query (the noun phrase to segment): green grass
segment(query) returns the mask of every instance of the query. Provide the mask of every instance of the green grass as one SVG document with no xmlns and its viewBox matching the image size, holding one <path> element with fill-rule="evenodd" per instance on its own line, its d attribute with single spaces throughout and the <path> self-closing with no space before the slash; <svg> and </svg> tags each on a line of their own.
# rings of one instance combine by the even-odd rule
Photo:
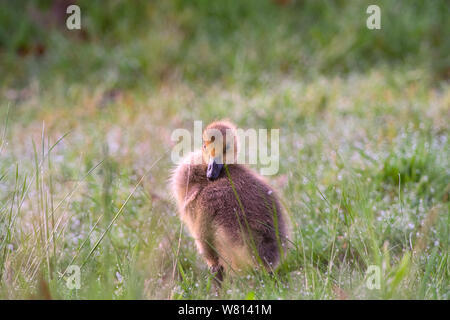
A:
<svg viewBox="0 0 450 320">
<path fill-rule="evenodd" d="M 450 299 L 449 239 L 450 219 L 449 67 L 449 8 L 446 1 L 375 1 L 382 8 L 382 30 L 370 31 L 365 28 L 367 1 L 296 1 L 285 7 L 269 1 L 170 1 L 153 3 L 139 0 L 135 6 L 126 6 L 124 1 L 97 2 L 81 1 L 83 34 L 63 30 L 64 24 L 46 26 L 32 18 L 34 10 L 47 8 L 51 1 L 8 2 L 0 14 L 0 298 L 119 299 L 208 299 L 212 298 L 261 299 Z M 227 117 L 243 128 L 280 128 L 280 172 L 268 180 L 278 189 L 293 226 L 293 246 L 273 277 L 259 272 L 227 280 L 217 293 L 207 268 L 197 253 L 193 240 L 181 224 L 167 183 L 173 166 L 170 157 L 172 130 L 182 127 L 192 130 L 194 120 L 210 121 Z M 67 289 L 65 269 L 72 263 L 81 266 L 81 289 Z M 368 290 L 366 271 L 371 264 L 381 267 L 381 290 Z M 41 57 L 32 52 L 37 44 L 46 47 Z"/>
</svg>

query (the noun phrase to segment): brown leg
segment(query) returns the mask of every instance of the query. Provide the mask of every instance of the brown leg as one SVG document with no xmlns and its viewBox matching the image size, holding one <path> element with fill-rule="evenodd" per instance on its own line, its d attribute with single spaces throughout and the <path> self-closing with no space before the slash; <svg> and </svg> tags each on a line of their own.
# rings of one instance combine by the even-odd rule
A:
<svg viewBox="0 0 450 320">
<path fill-rule="evenodd" d="M 220 289 L 223 278 L 224 271 L 223 267 L 219 263 L 219 259 L 217 254 L 213 248 L 205 242 L 197 240 L 196 243 L 199 251 L 202 256 L 205 260 L 209 267 L 210 272 L 214 275 L 214 282 L 216 289 Z"/>
<path fill-rule="evenodd" d="M 196 244 L 198 249 L 200 253 L 207 263 L 212 274 L 214 274 L 214 279 L 219 288 L 223 280 L 224 267 L 220 265 L 219 260 L 219 255 L 214 245 L 215 241 L 215 232 L 213 228 L 211 228 L 211 222 L 209 218 L 204 216 L 199 216 L 199 220 L 197 232 L 198 237 L 196 240 Z"/>
</svg>

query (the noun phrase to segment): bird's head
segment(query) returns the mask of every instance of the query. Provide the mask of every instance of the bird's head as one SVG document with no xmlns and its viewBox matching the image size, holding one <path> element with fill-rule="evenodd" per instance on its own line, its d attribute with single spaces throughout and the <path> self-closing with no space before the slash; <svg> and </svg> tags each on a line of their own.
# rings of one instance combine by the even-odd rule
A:
<svg viewBox="0 0 450 320">
<path fill-rule="evenodd" d="M 236 126 L 227 120 L 222 120 L 213 122 L 207 126 L 203 132 L 202 138 L 203 142 L 202 146 L 203 160 L 207 165 L 207 170 L 206 174 L 209 181 L 217 179 L 222 171 L 225 164 L 235 163 L 237 155 L 237 145 Z"/>
</svg>

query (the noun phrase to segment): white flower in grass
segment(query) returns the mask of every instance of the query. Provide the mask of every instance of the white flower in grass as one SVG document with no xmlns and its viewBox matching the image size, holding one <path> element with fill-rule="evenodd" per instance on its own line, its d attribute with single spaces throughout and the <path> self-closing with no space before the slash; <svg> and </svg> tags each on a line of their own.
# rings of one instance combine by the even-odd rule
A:
<svg viewBox="0 0 450 320">
<path fill-rule="evenodd" d="M 120 284 L 121 283 L 123 282 L 123 278 L 121 274 L 118 272 L 116 272 L 116 277 Z"/>
</svg>

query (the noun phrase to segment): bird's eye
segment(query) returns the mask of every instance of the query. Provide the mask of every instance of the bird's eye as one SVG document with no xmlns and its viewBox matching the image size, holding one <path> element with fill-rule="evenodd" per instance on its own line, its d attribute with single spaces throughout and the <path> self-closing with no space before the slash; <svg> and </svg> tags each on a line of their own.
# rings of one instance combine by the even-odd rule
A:
<svg viewBox="0 0 450 320">
<path fill-rule="evenodd" d="M 203 145 L 203 149 L 206 149 L 206 145 L 204 143 Z"/>
</svg>

